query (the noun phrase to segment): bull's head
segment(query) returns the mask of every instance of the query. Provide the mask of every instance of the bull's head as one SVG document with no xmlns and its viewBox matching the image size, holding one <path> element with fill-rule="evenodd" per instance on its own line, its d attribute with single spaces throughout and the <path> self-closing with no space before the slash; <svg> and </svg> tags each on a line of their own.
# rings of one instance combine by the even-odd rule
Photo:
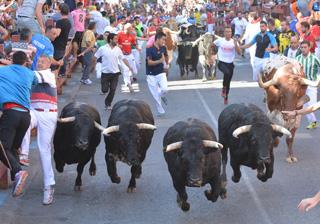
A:
<svg viewBox="0 0 320 224">
<path fill-rule="evenodd" d="M 181 163 L 181 168 L 184 172 L 186 177 L 186 185 L 192 187 L 198 187 L 202 186 L 204 181 L 203 178 L 204 171 L 206 168 L 212 170 L 205 165 L 214 165 L 210 163 L 206 164 L 206 161 L 209 157 L 214 156 L 214 153 L 218 153 L 217 149 L 222 149 L 223 145 L 215 141 L 209 140 L 202 140 L 198 137 L 193 136 L 188 138 L 183 141 L 176 142 L 171 144 L 167 145 L 165 152 L 175 151 L 178 153 Z"/>
<path fill-rule="evenodd" d="M 89 141 L 95 128 L 95 123 L 92 119 L 92 118 L 85 114 L 80 113 L 75 116 L 63 118 L 59 118 L 57 122 L 67 124 L 72 124 L 72 131 L 70 131 L 70 139 L 72 139 L 72 142 L 75 147 L 81 150 L 85 150 L 87 149 L 89 145 Z"/>
<path fill-rule="evenodd" d="M 119 148 L 120 148 L 122 154 L 126 159 L 129 165 L 139 165 L 141 164 L 141 160 L 140 156 L 141 156 L 139 153 L 141 145 L 141 131 L 139 130 L 155 130 L 156 126 L 150 124 L 142 123 L 138 123 L 138 124 L 130 122 L 126 122 L 119 125 L 111 126 L 105 129 L 102 133 L 107 136 L 111 135 L 113 133 L 117 133 L 118 137 Z"/>
<path fill-rule="evenodd" d="M 290 63 L 280 67 L 277 71 L 273 70 L 274 74 L 272 78 L 268 81 L 263 81 L 261 77 L 259 77 L 259 86 L 266 90 L 268 103 L 268 107 L 269 111 L 278 111 L 276 114 L 282 117 L 281 111 L 287 110 L 289 111 L 298 109 L 305 103 L 307 99 L 305 96 L 306 86 L 318 86 L 318 81 L 313 82 L 307 79 L 303 78 L 304 76 L 302 69 Z"/>
<path fill-rule="evenodd" d="M 239 146 L 247 149 L 249 154 L 249 162 L 255 164 L 257 168 L 257 178 L 264 181 L 271 177 L 272 173 L 269 169 L 273 169 L 273 163 L 272 152 L 274 145 L 276 137 L 277 137 L 283 134 L 289 136 L 291 139 L 291 133 L 284 127 L 272 124 L 260 123 L 254 124 L 241 126 L 234 130 L 233 135 L 235 138 L 239 138 L 240 141 Z"/>
</svg>

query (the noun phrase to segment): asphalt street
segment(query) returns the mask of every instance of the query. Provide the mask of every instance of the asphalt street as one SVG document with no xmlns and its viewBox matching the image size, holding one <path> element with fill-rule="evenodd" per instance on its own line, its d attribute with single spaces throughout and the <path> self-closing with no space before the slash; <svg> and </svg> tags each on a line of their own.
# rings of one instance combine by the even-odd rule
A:
<svg viewBox="0 0 320 224">
<path fill-rule="evenodd" d="M 320 128 L 310 131 L 305 129 L 307 119 L 304 119 L 295 140 L 294 149 L 299 160 L 297 164 L 289 164 L 285 161 L 286 153 L 286 146 L 283 138 L 279 147 L 275 149 L 275 169 L 273 178 L 264 183 L 260 182 L 256 177 L 256 172 L 248 168 L 242 167 L 243 175 L 239 183 L 235 184 L 231 180 L 232 173 L 229 164 L 227 169 L 228 179 L 228 197 L 224 200 L 219 199 L 216 203 L 209 202 L 204 195 L 204 190 L 210 186 L 199 188 L 187 188 L 191 210 L 185 214 L 176 204 L 176 194 L 162 152 L 162 140 L 168 128 L 176 122 L 190 118 L 198 118 L 208 123 L 215 131 L 217 136 L 217 120 L 221 111 L 226 108 L 220 95 L 222 83 L 220 71 L 216 80 L 203 83 L 200 79 L 194 79 L 192 72 L 189 80 L 181 80 L 176 64 L 172 67 L 169 77 L 169 87 L 167 112 L 165 117 L 155 118 L 157 129 L 143 165 L 142 176 L 137 182 L 137 190 L 134 194 L 125 192 L 130 178 L 130 171 L 127 165 L 118 162 L 118 172 L 121 177 L 121 184 L 112 184 L 107 174 L 104 158 L 105 145 L 102 140 L 96 153 L 97 175 L 93 177 L 89 176 L 89 163 L 85 168 L 83 176 L 83 192 L 74 192 L 73 188 L 76 175 L 76 165 L 66 166 L 64 173 L 56 173 L 56 185 L 55 202 L 49 206 L 42 206 L 42 174 L 37 150 L 33 150 L 31 157 L 30 176 L 24 195 L 18 199 L 10 197 L 11 189 L 0 192 L 0 224 L 30 224 L 39 223 L 56 224 L 60 223 L 131 224 L 155 224 L 159 223 L 186 224 L 205 224 L 209 223 L 234 224 L 320 224 L 320 208 L 316 208 L 305 214 L 298 213 L 297 206 L 301 199 L 314 194 L 320 189 L 320 170 L 319 161 L 320 157 L 319 140 Z M 265 110 L 266 107 L 263 102 L 263 91 L 251 79 L 252 72 L 247 59 L 237 58 L 230 96 L 229 103 L 253 103 Z M 100 89 L 99 81 L 92 75 L 94 83 L 92 86 L 79 86 L 80 73 L 76 73 L 65 88 L 64 94 L 59 100 L 60 109 L 71 100 L 86 102 L 96 107 L 99 111 L 105 126 L 110 112 L 104 110 L 104 96 L 99 95 Z M 144 68 L 142 68 L 138 77 L 138 83 L 134 85 L 136 92 L 133 96 L 120 82 L 114 101 L 131 98 L 144 100 L 150 104 L 154 114 L 156 114 L 155 104 L 145 82 Z"/>
</svg>

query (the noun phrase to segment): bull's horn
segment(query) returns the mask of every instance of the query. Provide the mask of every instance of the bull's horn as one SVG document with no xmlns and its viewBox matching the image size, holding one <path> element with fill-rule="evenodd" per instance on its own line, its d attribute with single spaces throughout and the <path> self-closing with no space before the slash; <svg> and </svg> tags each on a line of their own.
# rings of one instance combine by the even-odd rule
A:
<svg viewBox="0 0 320 224">
<path fill-rule="evenodd" d="M 138 128 L 139 129 L 154 130 L 156 130 L 156 126 L 150 124 L 144 123 L 139 123 L 137 124 L 136 124 Z"/>
<path fill-rule="evenodd" d="M 236 129 L 235 129 L 232 135 L 236 138 L 238 138 L 239 135 L 244 133 L 249 132 L 252 126 L 253 125 L 245 125 L 240 127 Z"/>
<path fill-rule="evenodd" d="M 102 132 L 102 134 L 108 136 L 110 133 L 119 131 L 119 125 L 114 125 L 116 126 L 112 126 L 105 128 Z"/>
<path fill-rule="evenodd" d="M 104 127 L 95 121 L 94 122 L 95 127 L 101 131 L 102 133 L 105 129 L 105 127 Z"/>
<path fill-rule="evenodd" d="M 63 123 L 67 123 L 75 121 L 75 116 L 71 116 L 73 117 L 59 118 L 57 120 L 58 122 Z"/>
<path fill-rule="evenodd" d="M 290 138 L 292 138 L 292 135 L 290 131 L 283 127 L 278 125 L 272 124 L 272 127 L 274 131 L 281 133 L 288 136 Z"/>
<path fill-rule="evenodd" d="M 264 82 L 263 83 L 262 78 L 260 74 L 258 80 L 259 87 L 265 89 L 271 86 L 276 84 L 276 82 L 272 79 L 266 82 Z"/>
<path fill-rule="evenodd" d="M 314 81 L 313 81 L 303 78 L 300 79 L 302 85 L 307 85 L 313 87 L 318 87 L 320 83 L 320 80 Z"/>
<path fill-rule="evenodd" d="M 190 33 L 191 32 L 187 30 L 189 30 L 189 27 L 187 27 L 185 31 L 185 34 L 189 35 Z"/>
<path fill-rule="evenodd" d="M 222 149 L 223 147 L 224 146 L 220 143 L 215 141 L 209 140 L 204 140 L 202 141 L 204 146 L 207 147 Z"/>
<path fill-rule="evenodd" d="M 181 141 L 173 143 L 172 143 L 168 145 L 167 146 L 165 152 L 173 151 L 177 149 L 181 148 L 183 142 Z"/>
</svg>

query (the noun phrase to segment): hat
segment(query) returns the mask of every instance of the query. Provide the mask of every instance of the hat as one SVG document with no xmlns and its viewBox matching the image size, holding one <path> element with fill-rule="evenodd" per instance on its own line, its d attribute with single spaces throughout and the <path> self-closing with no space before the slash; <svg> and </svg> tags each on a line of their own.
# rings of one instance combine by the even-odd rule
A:
<svg viewBox="0 0 320 224">
<path fill-rule="evenodd" d="M 132 26 L 131 23 L 126 23 L 124 26 L 124 30 L 125 30 L 131 27 Z"/>
</svg>

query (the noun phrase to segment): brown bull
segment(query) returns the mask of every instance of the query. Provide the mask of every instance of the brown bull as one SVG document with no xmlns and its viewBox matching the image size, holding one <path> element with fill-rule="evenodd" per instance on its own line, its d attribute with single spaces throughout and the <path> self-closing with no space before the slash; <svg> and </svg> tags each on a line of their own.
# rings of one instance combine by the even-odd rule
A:
<svg viewBox="0 0 320 224">
<path fill-rule="evenodd" d="M 266 100 L 269 118 L 272 122 L 285 127 L 291 132 L 293 138 L 286 138 L 286 142 L 288 147 L 288 155 L 286 160 L 290 163 L 297 162 L 297 158 L 294 156 L 292 147 L 294 138 L 296 131 L 300 125 L 301 119 L 301 115 L 294 118 L 290 118 L 282 114 L 281 111 L 289 111 L 301 109 L 304 103 L 308 102 L 309 98 L 306 94 L 306 89 L 308 85 L 313 86 L 317 86 L 317 83 L 306 79 L 303 70 L 303 68 L 297 61 L 281 56 L 269 61 L 266 65 L 263 76 L 259 78 L 259 86 L 265 89 L 266 95 Z M 278 139 L 274 145 L 278 145 L 279 141 Z"/>
</svg>

